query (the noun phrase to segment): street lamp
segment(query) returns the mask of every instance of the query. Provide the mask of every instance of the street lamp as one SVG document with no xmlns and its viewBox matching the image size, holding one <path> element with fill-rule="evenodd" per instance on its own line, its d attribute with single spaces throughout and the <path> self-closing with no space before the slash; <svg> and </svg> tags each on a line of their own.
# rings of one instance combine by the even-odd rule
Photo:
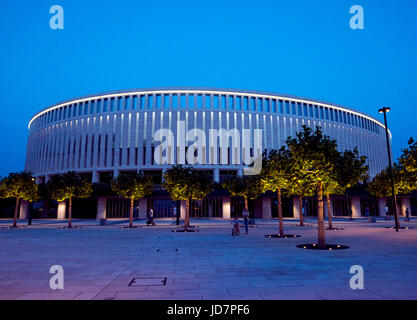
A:
<svg viewBox="0 0 417 320">
<path fill-rule="evenodd" d="M 391 157 L 389 139 L 387 121 L 386 113 L 390 111 L 390 107 L 384 107 L 380 109 L 379 108 L 379 113 L 383 113 L 384 115 L 385 130 L 386 136 L 387 149 L 389 165 L 389 172 L 391 184 L 391 188 L 393 201 L 393 208 L 395 220 L 395 224 L 396 232 L 398 232 L 399 228 L 399 223 L 397 211 L 397 202 L 395 193 L 394 188 L 394 183 L 392 166 L 391 161 Z"/>
</svg>

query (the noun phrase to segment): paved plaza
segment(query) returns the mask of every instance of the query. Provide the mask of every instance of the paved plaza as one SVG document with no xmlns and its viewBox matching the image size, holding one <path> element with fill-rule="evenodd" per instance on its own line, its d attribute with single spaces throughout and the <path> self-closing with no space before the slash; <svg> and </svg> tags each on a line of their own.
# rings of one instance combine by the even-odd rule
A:
<svg viewBox="0 0 417 320">
<path fill-rule="evenodd" d="M 65 225 L 65 221 L 48 220 L 34 221 L 32 226 L 21 229 L 0 229 L 0 299 L 193 299 L 409 299 L 417 299 L 417 220 L 406 223 L 415 229 L 401 230 L 397 233 L 384 227 L 393 225 L 393 221 L 378 220 L 372 224 L 363 219 L 335 221 L 335 226 L 346 228 L 342 230 L 326 231 L 327 243 L 348 245 L 351 249 L 336 251 L 299 250 L 295 245 L 317 242 L 316 220 L 307 220 L 311 227 L 298 227 L 295 220 L 287 219 L 285 223 L 286 233 L 302 235 L 298 238 L 284 239 L 264 238 L 265 234 L 277 233 L 277 221 L 257 221 L 256 227 L 250 229 L 249 235 L 231 236 L 232 225 L 227 221 L 217 220 L 192 220 L 192 224 L 200 225 L 200 233 L 173 233 L 172 221 L 157 221 L 158 225 L 154 227 L 146 227 L 144 221 L 136 221 L 137 229 L 122 229 L 120 225 L 126 225 L 126 221 L 111 221 L 107 226 L 99 226 L 96 221 L 76 220 L 74 224 L 83 226 L 78 229 L 58 229 L 59 225 Z M 51 265 L 61 265 L 64 270 L 64 290 L 51 290 L 48 284 L 52 276 L 49 272 Z M 348 283 L 353 275 L 348 272 L 352 265 L 361 265 L 364 270 L 364 290 L 352 290 Z M 0 226 L 10 225 L 10 220 L 0 220 Z"/>
</svg>

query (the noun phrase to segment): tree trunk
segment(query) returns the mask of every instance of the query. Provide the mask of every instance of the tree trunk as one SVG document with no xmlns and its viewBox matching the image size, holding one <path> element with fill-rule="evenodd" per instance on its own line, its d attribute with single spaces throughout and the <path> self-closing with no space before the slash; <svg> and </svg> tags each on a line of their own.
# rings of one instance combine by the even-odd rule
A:
<svg viewBox="0 0 417 320">
<path fill-rule="evenodd" d="M 279 188 L 277 189 L 278 205 L 278 211 L 279 229 L 279 234 L 282 238 L 284 235 L 283 219 L 282 208 L 282 201 L 281 188 Z"/>
<path fill-rule="evenodd" d="M 72 228 L 72 197 L 70 197 L 68 201 L 69 201 L 68 219 L 68 228 Z"/>
<path fill-rule="evenodd" d="M 133 228 L 133 214 L 134 200 L 132 197 L 130 200 L 130 207 L 129 222 L 129 228 Z"/>
<path fill-rule="evenodd" d="M 17 220 L 19 208 L 19 202 L 20 200 L 17 196 L 16 198 L 16 202 L 14 214 L 14 218 L 13 227 L 16 228 L 17 226 Z"/>
<path fill-rule="evenodd" d="M 330 196 L 328 193 L 326 196 L 326 200 L 328 216 L 329 228 L 330 230 L 333 229 L 332 222 L 332 214 L 331 205 Z"/>
<path fill-rule="evenodd" d="M 300 226 L 304 226 L 303 208 L 303 197 L 301 194 L 299 197 L 299 212 Z"/>
<path fill-rule="evenodd" d="M 324 249 L 326 244 L 325 243 L 325 233 L 324 222 L 323 193 L 323 184 L 321 180 L 318 184 L 318 193 L 317 198 L 318 196 L 318 202 L 317 207 L 318 205 L 318 244 L 319 248 Z"/>
<path fill-rule="evenodd" d="M 399 226 L 397 227 L 400 228 L 399 218 L 400 210 L 398 210 L 397 203 L 397 197 L 398 196 L 394 195 L 393 202 L 393 206 L 395 207 L 394 216 L 395 222 L 395 226 Z"/>
<path fill-rule="evenodd" d="M 248 201 L 246 196 L 244 196 L 245 209 L 246 208 L 248 211 Z"/>
<path fill-rule="evenodd" d="M 186 207 L 185 218 L 184 225 L 186 230 L 188 230 L 189 226 L 190 214 L 189 215 L 190 205 L 190 200 L 188 197 L 186 200 Z"/>
</svg>

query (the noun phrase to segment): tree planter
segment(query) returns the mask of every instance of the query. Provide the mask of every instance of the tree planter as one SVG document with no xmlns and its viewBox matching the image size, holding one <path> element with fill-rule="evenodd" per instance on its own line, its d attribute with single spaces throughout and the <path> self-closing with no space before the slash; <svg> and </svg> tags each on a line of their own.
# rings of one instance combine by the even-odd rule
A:
<svg viewBox="0 0 417 320">
<path fill-rule="evenodd" d="M 300 235 L 290 234 L 278 235 L 280 234 L 269 234 L 271 235 L 266 235 L 263 237 L 272 238 L 283 238 L 287 239 L 292 238 L 296 238 L 301 237 Z"/>
<path fill-rule="evenodd" d="M 350 248 L 349 247 L 344 245 L 334 244 L 327 244 L 322 248 L 320 248 L 318 244 L 303 244 L 295 246 L 298 248 L 305 249 L 317 250 L 328 251 L 342 250 Z"/>
</svg>

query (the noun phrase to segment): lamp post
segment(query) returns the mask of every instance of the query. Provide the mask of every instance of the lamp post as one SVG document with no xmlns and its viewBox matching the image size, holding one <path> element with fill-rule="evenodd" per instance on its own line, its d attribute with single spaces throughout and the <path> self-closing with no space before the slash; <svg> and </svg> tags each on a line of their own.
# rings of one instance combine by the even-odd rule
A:
<svg viewBox="0 0 417 320">
<path fill-rule="evenodd" d="M 379 113 L 383 113 L 384 115 L 385 130 L 386 136 L 387 149 L 389 165 L 389 172 L 391 184 L 391 189 L 393 201 L 393 208 L 395 220 L 395 227 L 397 233 L 399 229 L 399 223 L 397 211 L 397 202 L 394 187 L 394 183 L 392 166 L 391 161 L 391 154 L 390 150 L 389 137 L 388 130 L 386 113 L 390 111 L 390 107 L 384 107 L 380 109 L 379 108 Z"/>
</svg>

